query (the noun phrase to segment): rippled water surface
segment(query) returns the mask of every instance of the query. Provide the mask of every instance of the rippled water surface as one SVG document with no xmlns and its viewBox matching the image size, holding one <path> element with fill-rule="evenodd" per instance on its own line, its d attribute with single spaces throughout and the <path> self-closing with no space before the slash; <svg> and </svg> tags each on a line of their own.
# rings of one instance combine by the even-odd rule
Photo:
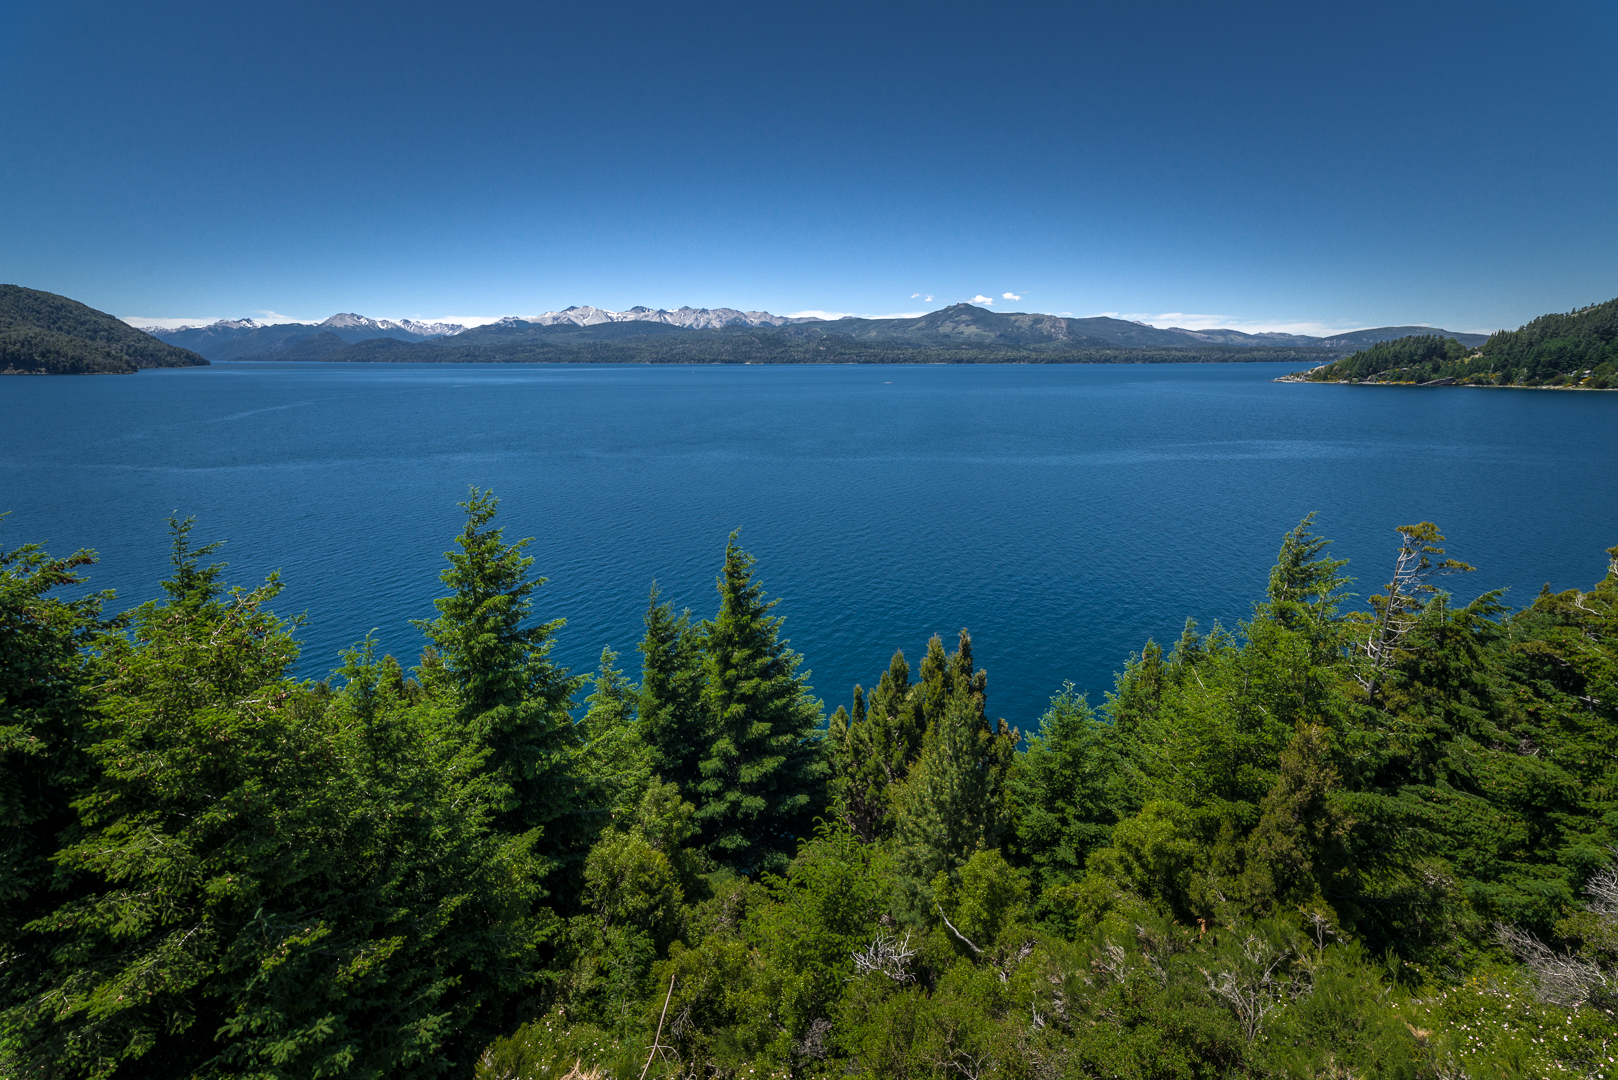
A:
<svg viewBox="0 0 1618 1080">
<path fill-rule="evenodd" d="M 281 613 L 307 612 L 303 672 L 324 676 L 340 648 L 374 627 L 385 648 L 413 658 L 420 640 L 408 620 L 426 616 L 468 484 L 495 488 L 509 536 L 533 536 L 543 617 L 567 617 L 556 656 L 576 668 L 591 668 L 604 643 L 620 649 L 632 674 L 647 588 L 654 577 L 677 604 L 710 615 L 725 535 L 739 527 L 820 695 L 835 706 L 856 680 L 870 685 L 897 646 L 917 659 L 929 635 L 971 628 L 978 662 L 990 672 L 990 710 L 1026 727 L 1067 679 L 1097 701 L 1126 657 L 1149 637 L 1172 640 L 1186 617 L 1234 624 L 1260 595 L 1282 533 L 1311 509 L 1369 593 L 1388 573 L 1394 525 L 1428 519 L 1440 523 L 1452 554 L 1481 568 L 1455 587 L 1462 598 L 1501 585 L 1522 605 L 1547 581 L 1556 590 L 1597 581 L 1618 538 L 1618 394 L 1276 385 L 1277 365 L 766 367 L 373 366 L 224 363 L 209 368 L 119 376 L 0 379 L 0 544 L 43 541 L 56 553 L 92 546 L 103 556 L 94 581 L 130 604 L 152 596 L 166 567 L 166 515 L 196 515 L 198 540 L 225 539 L 230 581 L 250 584 L 277 567 L 286 574 Z"/>
</svg>

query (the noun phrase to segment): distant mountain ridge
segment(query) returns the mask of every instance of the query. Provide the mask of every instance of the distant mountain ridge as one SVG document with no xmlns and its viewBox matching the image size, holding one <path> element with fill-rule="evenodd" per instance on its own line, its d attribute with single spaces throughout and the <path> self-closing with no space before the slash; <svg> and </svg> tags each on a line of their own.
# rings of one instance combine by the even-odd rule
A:
<svg viewBox="0 0 1618 1080">
<path fill-rule="evenodd" d="M 208 365 L 209 361 L 196 353 L 153 338 L 113 316 L 61 295 L 8 284 L 0 284 L 0 374 L 70 374 L 133 373 L 143 369 Z"/>
<path fill-rule="evenodd" d="M 644 337 L 665 339 L 663 347 L 641 340 L 634 349 L 676 348 L 670 334 L 754 331 L 785 336 L 771 345 L 777 349 L 827 351 L 829 344 L 808 344 L 808 337 L 829 336 L 848 346 L 892 352 L 909 349 L 949 352 L 988 350 L 996 355 L 1093 349 L 1145 349 L 1272 348 L 1350 350 L 1416 333 L 1441 333 L 1469 346 L 1481 344 L 1486 337 L 1425 328 L 1395 327 L 1363 330 L 1328 338 L 1288 334 L 1156 327 L 1109 317 L 1076 318 L 1036 313 L 997 312 L 962 302 L 915 318 L 884 319 L 791 317 L 724 307 L 663 309 L 638 306 L 621 312 L 584 304 L 533 316 L 512 316 L 471 328 L 456 324 L 379 320 L 344 312 L 319 323 L 260 324 L 251 320 L 223 320 L 205 327 L 147 328 L 155 336 L 213 359 L 297 359 L 340 358 L 339 342 L 352 346 L 382 338 L 425 347 L 412 354 L 384 348 L 389 358 L 430 360 L 451 354 L 468 357 L 476 349 L 495 349 L 504 358 L 520 345 L 535 355 L 555 355 L 593 343 L 624 342 Z M 736 341 L 714 341 L 709 351 L 728 356 Z M 705 338 L 681 340 L 679 350 L 690 354 Z M 372 348 L 363 355 L 382 355 Z"/>
<path fill-rule="evenodd" d="M 543 325 L 569 324 L 583 326 L 625 322 L 652 322 L 692 329 L 716 329 L 731 325 L 774 326 L 820 321 L 812 318 L 784 317 L 760 311 L 742 311 L 730 308 L 715 309 L 683 307 L 673 310 L 637 306 L 621 312 L 589 306 L 573 306 L 558 312 L 548 312 L 542 315 L 505 321 L 520 321 Z"/>
<path fill-rule="evenodd" d="M 350 345 L 381 336 L 414 343 L 461 332 L 467 328 L 459 324 L 373 319 L 349 312 L 336 314 L 317 324 L 296 322 L 269 324 L 250 319 L 224 320 L 201 326 L 184 326 L 175 328 L 145 327 L 141 329 L 165 342 L 192 350 L 213 360 L 241 359 L 248 357 L 275 357 L 300 343 L 328 333 Z"/>
</svg>

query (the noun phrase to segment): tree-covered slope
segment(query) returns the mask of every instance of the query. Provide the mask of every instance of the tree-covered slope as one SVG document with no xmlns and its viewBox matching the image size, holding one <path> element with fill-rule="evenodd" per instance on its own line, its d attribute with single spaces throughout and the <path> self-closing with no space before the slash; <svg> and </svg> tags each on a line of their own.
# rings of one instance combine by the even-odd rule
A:
<svg viewBox="0 0 1618 1080">
<path fill-rule="evenodd" d="M 1455 332 L 1427 326 L 1399 326 L 1376 328 L 1333 335 L 1320 341 L 1321 345 L 1329 347 L 1344 347 L 1363 349 L 1381 342 L 1396 340 L 1405 337 L 1431 335 L 1456 339 L 1461 345 L 1473 348 L 1480 346 L 1487 340 L 1489 335 Z"/>
<path fill-rule="evenodd" d="M 1437 334 L 1415 335 L 1375 345 L 1295 378 L 1308 381 L 1389 384 L 1442 384 L 1599 389 L 1618 388 L 1618 299 L 1560 314 L 1543 315 L 1515 331 L 1501 331 L 1475 346 Z"/>
<path fill-rule="evenodd" d="M 40 373 L 44 374 L 131 373 L 143 368 L 178 367 L 209 364 L 206 359 L 190 351 L 167 344 L 109 315 L 66 297 L 13 285 L 0 284 L 0 374 Z"/>
<path fill-rule="evenodd" d="M 1034 313 L 998 312 L 962 302 L 916 318 L 791 321 L 780 325 L 733 324 L 717 328 L 696 328 L 652 321 L 550 322 L 512 318 L 405 347 L 361 341 L 339 351 L 327 343 L 307 347 L 272 327 L 246 334 L 217 349 L 219 358 L 324 359 L 338 362 L 799 363 L 1002 363 L 1323 362 L 1343 355 L 1354 344 L 1380 339 L 1381 331 L 1364 331 L 1338 342 L 1298 335 L 1164 329 L 1109 317 L 1073 318 Z"/>
<path fill-rule="evenodd" d="M 1341 354 L 1341 350 L 1217 346 L 1127 347 L 1092 339 L 1031 342 L 968 335 L 931 341 L 856 339 L 836 331 L 842 323 L 766 327 L 733 326 L 694 330 L 656 324 L 622 323 L 585 327 L 568 325 L 515 327 L 507 326 L 485 333 L 480 329 L 416 344 L 384 339 L 367 340 L 332 352 L 322 346 L 318 357 L 298 346 L 251 359 L 320 359 L 333 362 L 478 363 L 792 364 L 799 363 L 1090 363 L 1323 362 Z"/>
</svg>

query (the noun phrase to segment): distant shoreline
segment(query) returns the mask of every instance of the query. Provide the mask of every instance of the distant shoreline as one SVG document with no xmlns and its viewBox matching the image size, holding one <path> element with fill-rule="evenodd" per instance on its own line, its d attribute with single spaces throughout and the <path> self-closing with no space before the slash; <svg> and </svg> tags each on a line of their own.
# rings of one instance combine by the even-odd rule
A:
<svg viewBox="0 0 1618 1080">
<path fill-rule="evenodd" d="M 1391 387 L 1439 389 L 1455 388 L 1489 390 L 1499 390 L 1514 389 L 1544 391 L 1592 392 L 1618 392 L 1618 387 L 1596 387 L 1543 385 L 1459 383 L 1453 380 L 1437 380 L 1425 383 L 1403 382 L 1378 382 L 1359 380 L 1311 380 L 1295 374 L 1276 378 L 1271 382 L 1331 386 Z"/>
</svg>

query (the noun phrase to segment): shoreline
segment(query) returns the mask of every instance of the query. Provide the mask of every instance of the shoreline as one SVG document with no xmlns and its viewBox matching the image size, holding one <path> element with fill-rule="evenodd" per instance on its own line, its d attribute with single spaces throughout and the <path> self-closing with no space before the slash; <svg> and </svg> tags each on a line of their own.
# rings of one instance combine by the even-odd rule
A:
<svg viewBox="0 0 1618 1080">
<path fill-rule="evenodd" d="M 1380 382 L 1357 380 L 1313 380 L 1296 375 L 1276 377 L 1272 382 L 1316 385 L 1419 388 L 1446 388 L 1492 390 L 1516 389 L 1542 391 L 1596 392 L 1618 392 L 1618 387 L 1547 386 L 1543 385 L 1533 386 L 1518 384 L 1490 385 L 1456 382 L 1452 380 L 1437 380 L 1426 383 L 1402 382 Z"/>
</svg>

